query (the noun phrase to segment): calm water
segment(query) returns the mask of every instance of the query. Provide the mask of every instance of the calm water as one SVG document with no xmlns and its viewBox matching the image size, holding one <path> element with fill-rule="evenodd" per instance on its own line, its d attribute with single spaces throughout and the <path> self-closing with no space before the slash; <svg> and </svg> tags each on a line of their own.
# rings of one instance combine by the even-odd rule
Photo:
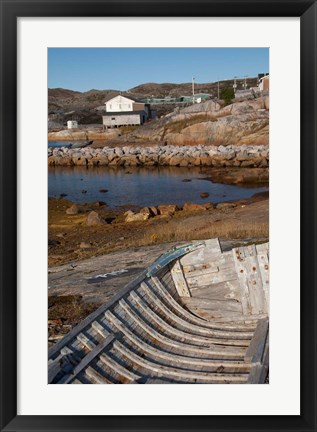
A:
<svg viewBox="0 0 317 432">
<path fill-rule="evenodd" d="M 146 206 L 172 203 L 181 205 L 187 202 L 203 203 L 210 201 L 214 203 L 243 198 L 247 198 L 258 192 L 267 191 L 268 187 L 249 188 L 215 183 L 203 179 L 207 175 L 202 173 L 199 167 L 184 168 L 180 167 L 144 167 L 140 168 L 130 167 L 125 168 L 99 167 L 94 168 L 78 167 L 57 167 L 48 169 L 48 196 L 53 197 L 58 197 L 62 194 L 67 194 L 66 199 L 79 203 L 98 201 L 105 201 L 109 207 L 114 208 L 124 205 Z M 203 192 L 209 192 L 209 197 L 204 199 L 199 196 Z M 100 192 L 100 189 L 108 189 L 106 193 Z M 183 182 L 184 178 L 190 182 Z"/>
<path fill-rule="evenodd" d="M 48 141 L 48 147 L 55 148 L 67 147 L 71 147 L 74 143 L 78 144 L 82 144 L 87 143 L 87 140 L 70 140 L 68 141 Z"/>
</svg>

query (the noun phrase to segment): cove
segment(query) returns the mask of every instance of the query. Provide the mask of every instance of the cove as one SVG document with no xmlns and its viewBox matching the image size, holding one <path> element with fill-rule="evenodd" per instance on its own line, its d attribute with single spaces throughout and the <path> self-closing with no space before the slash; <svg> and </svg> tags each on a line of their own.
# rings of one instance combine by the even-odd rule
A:
<svg viewBox="0 0 317 432">
<path fill-rule="evenodd" d="M 186 202 L 202 203 L 209 202 L 216 203 L 239 199 L 248 198 L 256 193 L 269 190 L 267 186 L 255 187 L 245 187 L 216 183 L 203 179 L 207 177 L 199 167 L 125 167 L 75 167 L 48 167 L 48 197 L 59 197 L 65 193 L 65 198 L 77 203 L 85 203 L 99 201 L 105 201 L 109 207 L 114 209 L 123 206 L 136 206 L 140 207 L 164 204 L 173 204 L 182 205 Z M 206 192 L 210 195 L 205 198 L 199 197 L 202 192 Z"/>
</svg>

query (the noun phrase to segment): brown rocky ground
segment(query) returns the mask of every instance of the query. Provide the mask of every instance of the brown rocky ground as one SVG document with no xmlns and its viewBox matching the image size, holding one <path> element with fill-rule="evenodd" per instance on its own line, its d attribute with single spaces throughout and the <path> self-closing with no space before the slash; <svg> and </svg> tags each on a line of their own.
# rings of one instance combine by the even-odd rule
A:
<svg viewBox="0 0 317 432">
<path fill-rule="evenodd" d="M 210 204 L 207 208 L 186 206 L 184 210 L 177 211 L 173 214 L 168 210 L 163 214 L 148 219 L 127 223 L 124 213 L 132 208 L 122 208 L 115 211 L 110 209 L 101 202 L 78 206 L 79 214 L 67 214 L 66 210 L 72 206 L 71 202 L 65 199 L 48 199 L 48 227 L 49 247 L 48 262 L 49 266 L 79 261 L 79 260 L 120 250 L 125 250 L 129 248 L 167 242 L 215 237 L 226 238 L 233 238 L 268 237 L 268 194 L 259 194 L 249 199 L 218 205 L 216 209 Z M 88 216 L 93 210 L 98 216 L 96 224 L 87 225 Z M 133 211 L 139 211 L 135 207 Z"/>
</svg>

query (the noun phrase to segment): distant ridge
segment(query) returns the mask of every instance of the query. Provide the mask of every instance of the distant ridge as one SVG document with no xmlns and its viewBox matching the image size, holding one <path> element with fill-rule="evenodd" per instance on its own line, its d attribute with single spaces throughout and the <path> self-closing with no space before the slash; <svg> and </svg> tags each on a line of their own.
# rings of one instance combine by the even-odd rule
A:
<svg viewBox="0 0 317 432">
<path fill-rule="evenodd" d="M 179 84 L 171 83 L 155 83 L 151 82 L 141 84 L 125 91 L 110 89 L 101 90 L 93 89 L 83 92 L 60 88 L 48 88 L 48 114 L 59 116 L 54 121 L 65 125 L 67 120 L 77 119 L 80 124 L 101 124 L 102 120 L 100 107 L 103 107 L 105 102 L 119 94 L 139 100 L 149 98 L 172 98 L 192 95 L 192 82 Z M 218 82 L 214 83 L 195 83 L 195 93 L 204 93 L 209 94 L 212 99 L 218 96 Z M 164 115 L 172 111 L 176 106 L 171 103 L 155 105 L 158 116 Z M 219 88 L 229 87 L 233 87 L 233 80 L 219 81 Z M 257 78 L 247 78 L 247 86 L 252 87 L 257 85 Z M 244 79 L 237 80 L 237 89 L 243 89 Z"/>
</svg>

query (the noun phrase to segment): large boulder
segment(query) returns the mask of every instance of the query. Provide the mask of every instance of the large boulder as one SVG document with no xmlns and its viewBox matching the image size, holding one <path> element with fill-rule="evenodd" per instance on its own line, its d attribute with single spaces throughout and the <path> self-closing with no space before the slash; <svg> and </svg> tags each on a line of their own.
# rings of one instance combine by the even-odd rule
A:
<svg viewBox="0 0 317 432">
<path fill-rule="evenodd" d="M 160 215 L 165 215 L 170 216 L 174 215 L 178 208 L 177 209 L 177 205 L 171 204 L 169 205 L 160 205 L 158 206 L 158 210 Z"/>
<path fill-rule="evenodd" d="M 66 209 L 66 214 L 71 215 L 75 215 L 79 213 L 80 211 L 79 207 L 75 204 L 72 205 L 72 206 Z"/>
<path fill-rule="evenodd" d="M 210 208 L 212 208 L 212 203 L 200 204 L 193 203 L 191 202 L 186 202 L 183 207 L 183 211 L 193 212 L 194 211 L 204 211 Z"/>
<path fill-rule="evenodd" d="M 135 213 L 131 211 L 128 211 L 126 215 L 125 222 L 129 223 L 132 222 L 138 222 L 145 221 L 149 219 L 149 214 L 139 213 Z"/>
<path fill-rule="evenodd" d="M 145 207 L 141 209 L 139 213 L 143 214 L 144 215 L 148 215 L 149 218 L 157 215 L 158 213 L 156 208 L 154 207 Z"/>
<path fill-rule="evenodd" d="M 101 225 L 106 223 L 98 214 L 97 212 L 93 211 L 92 211 L 88 214 L 87 219 L 87 225 L 90 226 Z"/>
</svg>

